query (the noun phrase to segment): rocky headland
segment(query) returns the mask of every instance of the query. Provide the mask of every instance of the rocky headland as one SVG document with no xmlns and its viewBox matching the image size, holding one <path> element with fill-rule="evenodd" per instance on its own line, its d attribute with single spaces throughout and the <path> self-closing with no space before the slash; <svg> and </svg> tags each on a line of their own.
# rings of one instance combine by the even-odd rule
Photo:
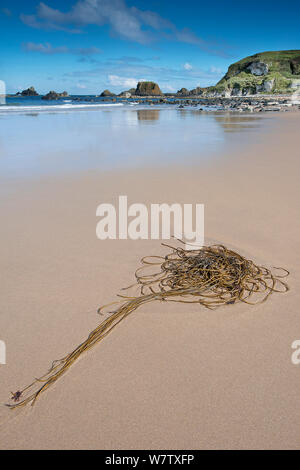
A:
<svg viewBox="0 0 300 470">
<path fill-rule="evenodd" d="M 245 58 L 229 66 L 228 70 L 224 77 L 215 86 L 202 90 L 206 94 L 217 96 L 244 96 L 264 93 L 277 94 L 292 94 L 298 91 L 300 94 L 300 50 L 294 50 L 290 51 L 279 51 L 259 53 Z"/>
</svg>

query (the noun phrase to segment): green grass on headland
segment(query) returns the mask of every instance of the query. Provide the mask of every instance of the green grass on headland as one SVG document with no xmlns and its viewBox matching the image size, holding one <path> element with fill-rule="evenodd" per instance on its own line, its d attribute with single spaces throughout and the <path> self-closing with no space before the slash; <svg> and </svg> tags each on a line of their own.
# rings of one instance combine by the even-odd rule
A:
<svg viewBox="0 0 300 470">
<path fill-rule="evenodd" d="M 213 92 L 220 93 L 233 90 L 250 94 L 260 92 L 267 92 L 276 94 L 283 93 L 293 93 L 292 80 L 300 80 L 300 50 L 291 50 L 289 51 L 275 51 L 258 53 L 243 59 L 229 66 L 227 73 L 214 87 L 209 87 L 206 92 Z M 250 69 L 251 64 L 256 64 L 261 63 L 266 66 L 266 73 L 259 75 L 252 73 Z"/>
</svg>

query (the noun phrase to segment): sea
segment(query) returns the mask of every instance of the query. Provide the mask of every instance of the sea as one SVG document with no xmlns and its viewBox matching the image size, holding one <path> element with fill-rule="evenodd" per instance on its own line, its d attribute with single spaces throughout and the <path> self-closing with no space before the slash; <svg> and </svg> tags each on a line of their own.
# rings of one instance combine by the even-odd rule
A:
<svg viewBox="0 0 300 470">
<path fill-rule="evenodd" d="M 147 167 L 167 167 L 177 165 L 192 165 L 216 158 L 252 141 L 260 139 L 275 117 L 264 114 L 253 114 L 226 112 L 214 107 L 204 107 L 198 104 L 181 107 L 177 104 L 162 104 L 157 100 L 149 104 L 146 99 L 139 102 L 133 99 L 109 101 L 95 96 L 72 96 L 55 101 L 43 101 L 40 96 L 34 97 L 8 96 L 4 103 L 0 104 L 0 177 L 37 177 L 49 174 L 73 173 L 82 171 L 124 169 Z"/>
</svg>

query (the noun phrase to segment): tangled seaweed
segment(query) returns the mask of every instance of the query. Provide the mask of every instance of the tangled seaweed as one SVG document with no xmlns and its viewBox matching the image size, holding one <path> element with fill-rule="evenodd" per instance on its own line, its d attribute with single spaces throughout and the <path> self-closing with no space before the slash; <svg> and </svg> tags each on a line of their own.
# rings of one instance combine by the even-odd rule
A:
<svg viewBox="0 0 300 470">
<path fill-rule="evenodd" d="M 260 266 L 222 245 L 206 246 L 196 250 L 186 250 L 180 247 L 165 246 L 171 248 L 171 252 L 164 257 L 158 256 L 145 257 L 141 260 L 142 266 L 135 272 L 136 284 L 139 288 L 139 296 L 132 296 L 119 295 L 123 299 L 119 302 L 120 306 L 114 311 L 95 329 L 90 333 L 87 339 L 62 359 L 54 361 L 49 371 L 41 377 L 22 390 L 12 393 L 12 400 L 16 403 L 7 405 L 12 409 L 23 406 L 29 403 L 34 404 L 39 396 L 60 378 L 81 355 L 103 339 L 126 317 L 139 308 L 143 304 L 157 300 L 190 303 L 197 303 L 211 309 L 224 305 L 242 302 L 253 305 L 266 301 L 270 295 L 276 292 L 286 292 L 289 288 L 282 278 L 288 276 L 289 272 L 282 268 L 275 268 L 285 272 L 281 275 L 275 275 L 269 269 Z M 99 309 L 99 313 L 109 306 L 110 304 Z M 26 391 L 27 395 L 22 399 Z"/>
</svg>

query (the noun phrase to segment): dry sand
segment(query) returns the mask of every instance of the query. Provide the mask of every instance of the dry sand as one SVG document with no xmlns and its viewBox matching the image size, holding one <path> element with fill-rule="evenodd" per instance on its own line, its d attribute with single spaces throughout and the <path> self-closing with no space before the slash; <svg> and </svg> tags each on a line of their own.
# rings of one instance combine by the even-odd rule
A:
<svg viewBox="0 0 300 470">
<path fill-rule="evenodd" d="M 267 303 L 253 307 L 241 304 L 209 311 L 197 306 L 153 303 L 143 307 L 124 321 L 100 344 L 88 353 L 31 408 L 15 412 L 2 408 L 0 412 L 0 449 L 7 449 L 246 449 L 294 449 L 300 446 L 300 410 L 299 401 L 300 367 L 291 363 L 292 341 L 300 339 L 299 178 L 300 161 L 299 140 L 299 114 L 281 116 L 271 133 L 265 135 L 265 140 L 232 155 L 222 155 L 218 162 L 201 164 L 200 168 L 96 174 L 22 181 L 2 181 L 0 189 L 1 244 L 0 337 L 7 345 L 7 365 L 0 365 L 0 402 L 8 401 L 10 389 L 15 391 L 46 371 L 51 362 L 71 351 L 102 319 L 95 314 L 97 306 L 114 300 L 120 288 L 131 283 L 140 258 L 146 254 L 165 253 L 158 241 L 100 241 L 95 237 L 96 207 L 100 202 L 116 202 L 118 195 L 127 194 L 130 202 L 154 203 L 158 202 L 205 203 L 206 242 L 216 241 L 224 243 L 260 263 L 288 268 L 291 272 L 289 279 L 290 292 L 271 296 Z"/>
</svg>

